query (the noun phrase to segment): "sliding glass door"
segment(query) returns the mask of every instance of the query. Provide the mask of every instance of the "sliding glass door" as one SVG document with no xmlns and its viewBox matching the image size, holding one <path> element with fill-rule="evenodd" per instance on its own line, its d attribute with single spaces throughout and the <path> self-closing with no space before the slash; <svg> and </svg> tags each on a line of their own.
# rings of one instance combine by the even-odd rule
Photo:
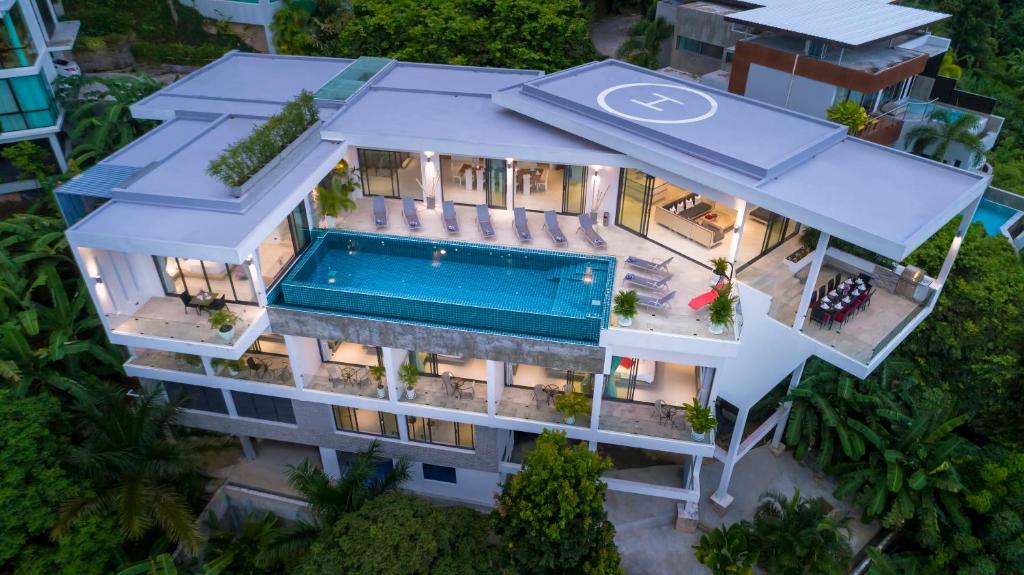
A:
<svg viewBox="0 0 1024 575">
<path fill-rule="evenodd" d="M 485 186 L 487 205 L 493 208 L 502 209 L 506 208 L 507 204 L 506 167 L 504 160 L 492 159 L 486 159 L 485 164 Z"/>
<path fill-rule="evenodd" d="M 621 226 L 646 237 L 649 221 L 654 181 L 653 177 L 639 170 L 628 168 L 622 170 L 616 223 Z"/>
</svg>

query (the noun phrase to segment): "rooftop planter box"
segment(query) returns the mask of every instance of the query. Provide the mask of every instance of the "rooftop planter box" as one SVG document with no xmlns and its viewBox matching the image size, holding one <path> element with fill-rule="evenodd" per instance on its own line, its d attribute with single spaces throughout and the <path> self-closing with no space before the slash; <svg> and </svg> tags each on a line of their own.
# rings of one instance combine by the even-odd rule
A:
<svg viewBox="0 0 1024 575">
<path fill-rule="evenodd" d="M 207 173 L 231 188 L 236 196 L 241 194 L 246 183 L 274 161 L 288 146 L 297 140 L 319 120 L 318 114 L 313 95 L 307 91 L 303 91 L 296 99 L 286 104 L 281 111 L 256 128 L 246 137 L 234 143 L 208 164 Z"/>
</svg>

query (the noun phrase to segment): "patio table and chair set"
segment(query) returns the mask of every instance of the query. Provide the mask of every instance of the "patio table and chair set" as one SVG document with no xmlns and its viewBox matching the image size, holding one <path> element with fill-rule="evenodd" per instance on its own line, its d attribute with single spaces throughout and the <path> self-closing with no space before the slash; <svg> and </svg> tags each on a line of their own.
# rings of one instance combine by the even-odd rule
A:
<svg viewBox="0 0 1024 575">
<path fill-rule="evenodd" d="M 841 273 L 837 273 L 834 277 L 829 279 L 827 284 L 818 287 L 816 291 L 812 293 L 809 308 L 811 321 L 818 324 L 820 328 L 830 329 L 837 321 L 841 327 L 866 308 L 870 306 L 871 298 L 875 291 L 871 284 L 871 277 L 864 274 L 843 279 Z"/>
</svg>

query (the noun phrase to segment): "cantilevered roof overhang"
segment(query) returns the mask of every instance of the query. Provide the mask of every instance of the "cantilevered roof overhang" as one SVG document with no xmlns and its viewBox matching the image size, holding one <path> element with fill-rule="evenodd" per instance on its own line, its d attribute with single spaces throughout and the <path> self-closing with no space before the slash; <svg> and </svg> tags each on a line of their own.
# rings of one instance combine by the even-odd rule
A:
<svg viewBox="0 0 1024 575">
<path fill-rule="evenodd" d="M 616 61 L 610 60 L 581 66 L 495 92 L 492 98 L 497 104 L 635 158 L 667 174 L 730 194 L 894 259 L 901 260 L 985 191 L 989 178 L 848 137 L 843 126 Z"/>
<path fill-rule="evenodd" d="M 542 73 L 534 71 L 395 62 L 352 96 L 334 116 L 326 121 L 322 134 L 325 139 L 342 140 L 353 146 L 380 149 L 414 151 L 431 151 L 482 157 L 548 161 L 582 165 L 595 164 L 621 166 L 628 161 L 623 155 L 593 142 L 508 110 L 494 103 L 490 97 L 494 91 L 541 77 Z"/>
</svg>

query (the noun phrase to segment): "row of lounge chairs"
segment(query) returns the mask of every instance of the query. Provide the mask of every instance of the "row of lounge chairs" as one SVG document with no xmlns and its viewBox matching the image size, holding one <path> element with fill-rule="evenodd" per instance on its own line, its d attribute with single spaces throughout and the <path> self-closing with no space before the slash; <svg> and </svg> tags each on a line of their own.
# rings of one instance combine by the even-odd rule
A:
<svg viewBox="0 0 1024 575">
<path fill-rule="evenodd" d="M 593 220 L 588 214 L 580 214 L 577 233 L 582 232 L 589 243 L 596 248 L 606 248 L 606 242 L 596 231 Z M 557 213 L 552 210 L 544 212 L 545 223 L 543 227 L 557 247 L 567 245 L 567 238 L 560 228 Z M 482 236 L 486 239 L 494 238 L 496 234 L 488 205 L 476 205 L 476 221 Z M 520 207 L 513 210 L 513 228 L 520 242 L 530 242 L 532 237 L 525 209 Z M 446 200 L 442 205 L 442 217 L 445 228 L 449 234 L 455 235 L 460 233 L 460 227 L 454 203 Z M 410 198 L 402 198 L 402 214 L 408 228 L 414 232 L 422 227 L 414 200 Z M 384 196 L 373 196 L 373 217 L 376 228 L 383 229 L 389 226 L 388 212 Z"/>
<path fill-rule="evenodd" d="M 671 308 L 671 303 L 676 295 L 676 290 L 668 291 L 668 282 L 674 275 L 666 270 L 668 265 L 672 260 L 672 256 L 658 263 L 633 256 L 626 257 L 625 264 L 652 275 L 646 275 L 630 272 L 623 277 L 626 282 L 643 289 L 656 292 L 652 295 L 638 293 L 638 306 L 656 310 Z"/>
</svg>

